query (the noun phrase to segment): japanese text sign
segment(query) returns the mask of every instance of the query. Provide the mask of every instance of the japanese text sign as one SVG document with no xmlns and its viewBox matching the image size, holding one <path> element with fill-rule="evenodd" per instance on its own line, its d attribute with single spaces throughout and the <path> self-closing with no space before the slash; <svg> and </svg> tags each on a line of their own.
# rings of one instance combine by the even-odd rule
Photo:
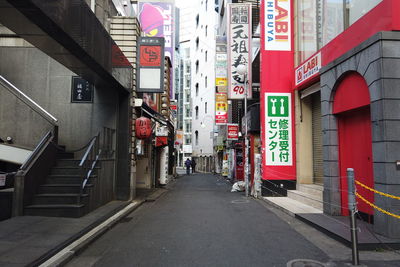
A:
<svg viewBox="0 0 400 267">
<path fill-rule="evenodd" d="M 137 92 L 152 93 L 163 93 L 164 87 L 164 38 L 160 37 L 139 37 L 138 45 L 139 45 L 138 51 L 138 55 L 137 88 Z"/>
<path fill-rule="evenodd" d="M 76 103 L 92 103 L 93 101 L 94 86 L 82 78 L 78 76 L 72 76 L 72 81 L 71 86 L 72 84 L 71 97 L 71 102 Z"/>
<path fill-rule="evenodd" d="M 239 126 L 238 124 L 227 124 L 227 140 L 238 140 Z"/>
<path fill-rule="evenodd" d="M 293 164 L 292 145 L 292 129 L 291 106 L 291 93 L 265 93 L 265 105 L 266 109 L 265 120 L 265 144 L 266 148 L 265 151 L 266 165 L 271 166 L 290 166 Z"/>
<path fill-rule="evenodd" d="M 247 98 L 251 98 L 251 79 L 247 79 L 251 76 L 251 41 L 252 35 L 251 4 L 239 3 L 228 4 L 228 50 L 228 97 L 231 99 L 243 99 L 245 95 L 245 80 L 249 81 L 248 82 L 247 86 L 248 90 Z M 244 65 L 247 69 L 247 75 L 239 74 L 237 70 L 239 65 Z"/>
<path fill-rule="evenodd" d="M 291 51 L 291 4 L 292 0 L 266 0 L 264 4 L 264 13 L 265 35 L 265 50 L 270 51 Z"/>
<path fill-rule="evenodd" d="M 227 94 L 225 93 L 216 93 L 215 100 L 216 107 L 215 108 L 216 115 L 215 116 L 215 124 L 217 125 L 226 124 L 228 121 L 228 105 Z"/>
</svg>

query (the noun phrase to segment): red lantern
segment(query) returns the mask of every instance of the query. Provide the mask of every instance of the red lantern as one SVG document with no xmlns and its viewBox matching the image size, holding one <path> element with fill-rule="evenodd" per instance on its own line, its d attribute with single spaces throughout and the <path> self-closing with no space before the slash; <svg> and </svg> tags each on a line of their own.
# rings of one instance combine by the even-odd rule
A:
<svg viewBox="0 0 400 267">
<path fill-rule="evenodd" d="M 149 118 L 143 117 L 141 117 L 137 119 L 136 120 L 135 126 L 136 130 L 136 137 L 139 139 L 146 139 L 151 136 L 152 130 L 151 125 L 151 121 Z"/>
</svg>

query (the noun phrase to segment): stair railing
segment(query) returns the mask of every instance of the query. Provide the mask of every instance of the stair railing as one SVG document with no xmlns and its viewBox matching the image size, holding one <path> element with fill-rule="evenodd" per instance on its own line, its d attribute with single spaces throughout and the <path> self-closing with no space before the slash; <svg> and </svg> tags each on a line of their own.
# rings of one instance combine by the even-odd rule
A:
<svg viewBox="0 0 400 267">
<path fill-rule="evenodd" d="M 87 147 L 80 161 L 79 166 L 81 169 L 82 180 L 80 188 L 80 194 L 78 199 L 79 204 L 85 188 L 97 164 L 101 157 L 106 158 L 112 157 L 114 150 L 114 138 L 115 130 L 104 126 L 102 132 L 100 132 L 94 137 L 92 139 L 86 147 Z"/>
<path fill-rule="evenodd" d="M 100 147 L 100 133 L 98 133 L 91 141 L 82 158 L 79 164 L 80 169 L 81 167 L 82 180 L 80 188 L 80 191 L 79 202 L 88 181 L 99 159 L 100 155 L 102 151 Z"/>
<path fill-rule="evenodd" d="M 58 119 L 46 110 L 33 100 L 27 95 L 19 89 L 13 84 L 2 76 L 0 74 L 0 85 L 1 85 L 16 97 L 24 103 L 32 110 L 53 126 L 53 134 L 54 142 L 57 143 L 58 141 Z"/>
<path fill-rule="evenodd" d="M 38 185 L 42 184 L 44 177 L 46 177 L 51 167 L 55 161 L 56 153 L 56 148 L 53 142 L 54 140 L 54 133 L 50 131 L 45 134 L 27 160 L 22 165 L 17 172 L 14 177 L 13 212 L 12 210 L 13 216 L 19 216 L 23 215 L 23 208 L 30 200 L 35 192 Z"/>
</svg>

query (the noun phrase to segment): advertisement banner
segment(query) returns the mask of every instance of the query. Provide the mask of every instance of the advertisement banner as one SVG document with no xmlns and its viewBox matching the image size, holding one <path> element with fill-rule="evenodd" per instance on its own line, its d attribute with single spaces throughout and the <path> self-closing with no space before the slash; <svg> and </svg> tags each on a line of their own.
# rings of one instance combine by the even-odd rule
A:
<svg viewBox="0 0 400 267">
<path fill-rule="evenodd" d="M 293 164 L 292 143 L 292 132 L 291 101 L 291 93 L 265 93 L 265 133 L 266 131 L 265 144 L 266 148 L 265 152 L 266 166 L 290 166 Z"/>
<path fill-rule="evenodd" d="M 273 1 L 265 1 L 264 6 L 264 22 L 265 46 L 265 50 L 270 51 L 291 51 L 291 1 L 285 0 L 277 0 Z"/>
<path fill-rule="evenodd" d="M 227 124 L 227 140 L 238 140 L 239 134 L 238 136 L 239 130 L 239 125 L 237 124 Z"/>
<path fill-rule="evenodd" d="M 295 70 L 295 84 L 296 86 L 316 76 L 321 68 L 321 53 L 319 52 L 313 56 Z"/>
<path fill-rule="evenodd" d="M 183 131 L 181 130 L 177 130 L 176 133 L 175 141 L 175 145 L 182 145 L 183 143 Z"/>
<path fill-rule="evenodd" d="M 251 42 L 252 34 L 251 11 L 251 4 L 245 3 L 236 3 L 234 4 L 228 4 L 228 45 L 227 49 L 228 53 L 228 99 L 243 99 L 245 95 L 245 87 L 248 88 L 247 98 L 252 98 L 252 89 L 251 80 L 246 77 L 252 77 L 251 70 Z M 244 65 L 247 69 L 247 74 L 243 75 L 238 73 L 237 69 L 239 65 Z M 245 86 L 245 79 L 247 82 L 247 86 Z"/>
<path fill-rule="evenodd" d="M 222 125 L 227 123 L 228 121 L 228 103 L 227 94 L 225 93 L 216 93 L 215 100 L 216 105 L 215 109 L 216 113 L 215 118 L 215 124 L 218 125 Z"/>
<path fill-rule="evenodd" d="M 227 86 L 228 83 L 227 78 L 227 54 L 225 53 L 218 53 L 216 54 L 215 69 L 215 85 L 218 86 Z"/>
<path fill-rule="evenodd" d="M 171 61 L 172 66 L 174 66 L 174 36 L 173 32 L 174 28 L 174 6 L 172 3 L 158 2 L 139 2 L 139 14 L 138 16 L 142 30 L 147 37 L 164 37 L 165 41 L 165 56 L 169 57 Z M 173 96 L 173 86 L 174 82 L 173 75 L 173 70 L 172 68 L 171 75 L 170 96 Z"/>
</svg>

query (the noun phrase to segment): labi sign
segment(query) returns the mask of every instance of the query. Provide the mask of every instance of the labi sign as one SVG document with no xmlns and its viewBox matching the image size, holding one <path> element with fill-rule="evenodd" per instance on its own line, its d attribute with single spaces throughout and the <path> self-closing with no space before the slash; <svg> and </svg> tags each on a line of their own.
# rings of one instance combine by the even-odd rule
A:
<svg viewBox="0 0 400 267">
<path fill-rule="evenodd" d="M 270 51 L 291 51 L 291 0 L 268 0 L 264 2 L 265 30 L 265 50 Z"/>
<path fill-rule="evenodd" d="M 292 129 L 291 106 L 291 93 L 266 93 L 265 101 L 266 111 L 265 127 L 266 131 L 265 138 L 266 150 L 265 157 L 267 166 L 290 166 L 293 164 L 292 145 Z"/>
</svg>

